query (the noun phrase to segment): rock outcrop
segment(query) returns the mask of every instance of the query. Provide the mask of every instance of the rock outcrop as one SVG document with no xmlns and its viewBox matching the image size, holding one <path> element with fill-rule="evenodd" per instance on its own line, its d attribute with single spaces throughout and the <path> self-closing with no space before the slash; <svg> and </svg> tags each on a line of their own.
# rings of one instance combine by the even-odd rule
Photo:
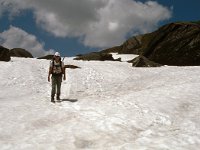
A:
<svg viewBox="0 0 200 150">
<path fill-rule="evenodd" d="M 185 66 L 189 66 L 200 65 L 200 22 L 181 22 L 179 23 L 173 23 L 163 26 L 154 32 L 142 35 L 140 35 L 133 37 L 129 39 L 121 45 L 117 47 L 118 49 L 114 47 L 106 50 L 106 52 L 112 51 L 112 49 L 116 49 L 118 53 L 123 54 L 134 54 L 141 55 L 145 56 L 149 60 L 159 64 L 166 65 Z"/>
<path fill-rule="evenodd" d="M 163 65 L 156 63 L 152 61 L 151 61 L 145 57 L 141 55 L 137 57 L 130 61 L 127 62 L 132 63 L 132 66 L 135 67 L 159 67 Z"/>
<path fill-rule="evenodd" d="M 148 45 L 143 51 L 142 54 L 150 60 L 165 65 L 187 66 L 189 66 L 200 65 L 200 25 L 192 23 L 174 23 L 164 26 L 157 31 L 154 37 Z"/>
<path fill-rule="evenodd" d="M 39 59 L 43 59 L 52 60 L 54 56 L 55 55 L 47 55 L 42 57 L 36 58 Z"/>
<path fill-rule="evenodd" d="M 121 54 L 132 54 L 141 55 L 143 51 L 148 45 L 152 39 L 154 35 L 154 33 L 150 33 L 148 34 L 140 35 L 132 37 L 123 43 L 122 45 L 106 49 L 101 51 L 101 52 L 105 52 L 109 53 L 114 52 Z"/>
<path fill-rule="evenodd" d="M 10 61 L 11 59 L 9 51 L 10 50 L 4 47 L 0 46 L 0 61 Z"/>
<path fill-rule="evenodd" d="M 75 69 L 80 68 L 80 67 L 73 65 L 65 65 L 65 68 Z"/>
<path fill-rule="evenodd" d="M 122 46 L 116 46 L 111 48 L 110 48 L 100 51 L 103 53 L 118 53 L 122 48 Z"/>
<path fill-rule="evenodd" d="M 78 55 L 75 59 L 74 57 L 74 60 L 88 60 L 86 61 L 94 60 L 101 61 L 110 60 L 114 61 L 113 56 L 112 58 L 112 54 L 99 52 L 93 52 L 91 53 L 86 54 L 82 55 Z"/>
<path fill-rule="evenodd" d="M 15 49 L 11 49 L 10 52 L 10 56 L 15 57 L 22 57 L 29 58 L 33 58 L 32 54 L 26 50 L 21 48 L 13 48 Z"/>
</svg>

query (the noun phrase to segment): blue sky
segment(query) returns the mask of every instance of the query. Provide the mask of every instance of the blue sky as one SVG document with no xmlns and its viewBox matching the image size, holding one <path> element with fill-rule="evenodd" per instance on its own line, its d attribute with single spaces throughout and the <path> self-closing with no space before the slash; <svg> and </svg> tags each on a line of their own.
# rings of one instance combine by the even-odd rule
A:
<svg viewBox="0 0 200 150">
<path fill-rule="evenodd" d="M 11 0 L 0 0 L 0 44 L 10 49 L 16 47 L 24 48 L 31 52 L 36 57 L 59 51 L 64 56 L 73 56 L 77 54 L 95 51 L 122 44 L 128 37 L 149 32 L 156 30 L 160 26 L 171 22 L 182 21 L 191 21 L 200 20 L 200 15 L 199 11 L 200 5 L 200 0 L 158 0 L 154 1 L 142 0 L 133 1 L 135 0 L 88 0 L 82 1 L 60 0 L 55 2 L 54 0 L 35 0 L 34 2 L 30 0 L 22 0 L 15 2 Z"/>
</svg>

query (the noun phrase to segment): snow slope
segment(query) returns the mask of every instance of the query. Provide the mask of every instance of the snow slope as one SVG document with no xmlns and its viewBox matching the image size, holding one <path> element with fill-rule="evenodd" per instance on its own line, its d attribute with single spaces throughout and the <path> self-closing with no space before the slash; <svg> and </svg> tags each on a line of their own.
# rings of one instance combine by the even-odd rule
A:
<svg viewBox="0 0 200 150">
<path fill-rule="evenodd" d="M 76 61 L 71 58 L 65 58 L 65 64 L 79 65 L 82 69 L 66 69 L 67 80 L 62 82 L 62 93 L 61 98 L 65 99 L 63 102 L 54 104 L 50 102 L 50 95 L 51 85 L 47 80 L 48 69 L 49 61 L 25 58 L 12 58 L 12 62 L 0 62 L 0 150 L 28 150 L 77 150 L 75 149 L 105 150 L 199 150 L 200 144 L 200 67 L 171 67 L 167 66 L 158 68 L 134 68 L 129 64 L 125 62 L 118 62 L 106 61 L 102 62 L 94 61 Z"/>
</svg>

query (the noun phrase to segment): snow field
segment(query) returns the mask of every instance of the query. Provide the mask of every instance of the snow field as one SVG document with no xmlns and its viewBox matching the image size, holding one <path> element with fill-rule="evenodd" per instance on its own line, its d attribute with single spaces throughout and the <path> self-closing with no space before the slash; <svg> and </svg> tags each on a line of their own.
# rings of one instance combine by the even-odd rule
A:
<svg viewBox="0 0 200 150">
<path fill-rule="evenodd" d="M 200 86 L 200 67 L 170 67 L 168 66 L 156 68 L 134 68 L 129 64 L 125 62 L 100 61 L 76 61 L 71 58 L 65 58 L 65 64 L 72 64 L 81 67 L 80 69 L 66 69 L 67 80 L 62 82 L 62 93 L 61 98 L 66 99 L 64 102 L 54 104 L 50 103 L 51 84 L 47 82 L 49 61 L 44 60 L 17 58 L 12 58 L 12 62 L 0 62 L 0 119 L 0 146 L 2 150 L 11 149 L 47 149 L 54 150 L 71 149 L 69 150 L 77 149 L 114 150 L 118 149 L 123 150 L 185 150 L 198 150 L 200 143 Z M 71 102 L 67 100 L 76 100 L 76 102 Z M 130 59 L 123 56 L 125 60 Z"/>
</svg>

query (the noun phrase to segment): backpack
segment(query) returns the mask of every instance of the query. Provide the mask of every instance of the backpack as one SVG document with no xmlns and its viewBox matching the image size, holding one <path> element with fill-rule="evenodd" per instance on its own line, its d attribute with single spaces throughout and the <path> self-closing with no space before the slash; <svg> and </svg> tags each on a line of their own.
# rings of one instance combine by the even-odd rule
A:
<svg viewBox="0 0 200 150">
<path fill-rule="evenodd" d="M 54 58 L 51 60 L 52 66 L 51 74 L 54 75 L 62 75 L 63 73 L 62 64 L 61 57 L 59 60 L 59 65 L 55 65 L 55 61 L 54 63 L 55 59 Z M 57 73 L 55 72 L 54 71 L 55 68 L 55 71 L 59 71 L 59 70 L 61 71 Z M 60 67 L 60 69 L 57 68 Z"/>
</svg>

